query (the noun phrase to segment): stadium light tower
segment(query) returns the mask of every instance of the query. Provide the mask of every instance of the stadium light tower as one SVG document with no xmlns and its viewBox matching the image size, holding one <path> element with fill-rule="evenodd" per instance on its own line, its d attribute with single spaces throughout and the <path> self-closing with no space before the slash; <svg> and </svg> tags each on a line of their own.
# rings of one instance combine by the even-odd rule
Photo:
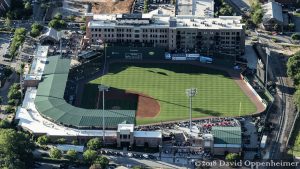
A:
<svg viewBox="0 0 300 169">
<path fill-rule="evenodd" d="M 189 98 L 190 107 L 189 111 L 190 115 L 190 132 L 192 132 L 192 97 L 196 96 L 197 94 L 197 88 L 188 88 L 190 89 L 186 89 L 186 94 Z"/>
<path fill-rule="evenodd" d="M 102 115 L 102 123 L 103 139 L 103 144 L 105 144 L 105 119 L 104 115 L 105 107 L 105 91 L 108 91 L 109 87 L 104 85 L 98 85 L 99 93 L 97 108 L 99 108 L 99 103 L 100 93 L 102 90 L 102 112 L 103 110 Z"/>
</svg>

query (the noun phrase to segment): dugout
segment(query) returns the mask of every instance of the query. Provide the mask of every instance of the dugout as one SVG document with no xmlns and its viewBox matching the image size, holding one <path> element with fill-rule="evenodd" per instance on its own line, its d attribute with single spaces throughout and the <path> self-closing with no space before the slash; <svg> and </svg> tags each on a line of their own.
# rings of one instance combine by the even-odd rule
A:
<svg viewBox="0 0 300 169">
<path fill-rule="evenodd" d="M 145 60 L 160 59 L 164 59 L 165 53 L 165 49 L 160 47 L 137 47 L 115 46 L 108 46 L 106 49 L 106 55 L 108 58 L 117 59 L 139 60 Z"/>
</svg>

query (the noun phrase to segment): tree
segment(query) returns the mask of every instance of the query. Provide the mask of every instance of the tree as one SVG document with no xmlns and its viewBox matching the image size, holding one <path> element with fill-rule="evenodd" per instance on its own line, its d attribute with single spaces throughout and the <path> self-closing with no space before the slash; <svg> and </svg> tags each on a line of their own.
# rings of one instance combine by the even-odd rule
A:
<svg viewBox="0 0 300 169">
<path fill-rule="evenodd" d="M 74 150 L 68 150 L 66 154 L 66 158 L 73 162 L 74 161 L 77 159 L 77 152 Z"/>
<path fill-rule="evenodd" d="M 9 89 L 9 91 L 7 97 L 9 100 L 14 99 L 19 99 L 20 101 L 21 97 L 21 94 L 19 90 L 20 90 L 19 86 L 16 84 L 12 85 Z"/>
<path fill-rule="evenodd" d="M 34 37 L 39 36 L 43 28 L 43 26 L 37 23 L 33 23 L 35 24 L 32 24 L 30 34 L 33 38 Z"/>
<path fill-rule="evenodd" d="M 59 20 L 60 28 L 62 28 L 66 27 L 66 22 L 63 20 Z"/>
<path fill-rule="evenodd" d="M 296 33 L 295 33 L 291 35 L 291 38 L 294 40 L 300 40 L 300 34 Z"/>
<path fill-rule="evenodd" d="M 288 26 L 289 31 L 294 31 L 295 29 L 295 24 L 293 23 L 289 23 Z"/>
<path fill-rule="evenodd" d="M 16 112 L 15 111 L 15 110 L 13 106 L 9 105 L 10 106 L 6 106 L 4 110 L 4 113 L 8 114 Z"/>
<path fill-rule="evenodd" d="M 108 158 L 107 158 L 103 156 L 100 156 L 96 158 L 94 162 L 94 164 L 99 164 L 100 165 L 102 169 L 104 169 L 108 166 L 109 162 Z"/>
<path fill-rule="evenodd" d="M 90 149 L 86 150 L 83 154 L 83 158 L 86 163 L 91 164 L 97 157 L 97 152 L 95 150 L 91 150 Z"/>
<path fill-rule="evenodd" d="M 148 13 L 149 11 L 149 7 L 148 0 L 144 0 L 144 13 Z"/>
<path fill-rule="evenodd" d="M 71 21 L 75 21 L 75 16 L 74 15 L 70 15 L 66 17 L 68 18 L 67 19 Z"/>
<path fill-rule="evenodd" d="M 78 141 L 77 140 L 73 140 L 71 143 L 71 144 L 76 145 L 78 145 Z"/>
<path fill-rule="evenodd" d="M 34 161 L 33 160 L 33 155 L 32 153 L 34 146 L 28 135 L 22 132 L 18 132 L 12 129 L 0 129 L 0 168 L 11 168 L 16 169 L 31 168 L 32 165 Z"/>
<path fill-rule="evenodd" d="M 85 31 L 86 31 L 86 27 L 87 26 L 83 25 L 81 27 L 80 25 L 80 30 Z"/>
<path fill-rule="evenodd" d="M 43 28 L 43 26 L 36 22 L 35 23 L 31 25 L 31 29 L 37 29 L 41 31 Z"/>
<path fill-rule="evenodd" d="M 257 0 L 256 0 L 252 2 L 251 7 L 251 19 L 254 24 L 257 25 L 262 22 L 262 18 L 264 13 L 262 7 L 261 8 L 261 3 Z"/>
<path fill-rule="evenodd" d="M 62 19 L 62 14 L 58 13 L 54 15 L 53 19 L 60 20 Z"/>
<path fill-rule="evenodd" d="M 300 110 L 300 92 L 299 87 L 294 94 L 293 98 L 295 103 L 296 103 L 298 110 Z"/>
<path fill-rule="evenodd" d="M 52 20 L 48 23 L 48 25 L 49 27 L 57 29 L 58 27 L 59 29 L 59 23 L 60 25 L 59 20 L 55 19 L 54 19 Z"/>
<path fill-rule="evenodd" d="M 94 139 L 90 139 L 87 144 L 88 149 L 95 150 L 102 148 L 101 147 L 102 142 L 101 141 L 99 138 L 92 138 Z"/>
<path fill-rule="evenodd" d="M 232 7 L 227 4 L 225 4 L 225 5 L 221 7 L 219 11 L 219 15 L 226 16 L 228 16 L 233 15 L 233 11 Z"/>
<path fill-rule="evenodd" d="M 11 27 L 12 22 L 10 18 L 8 16 L 5 20 L 5 24 L 4 22 L 5 27 Z"/>
<path fill-rule="evenodd" d="M 6 120 L 1 120 L 0 123 L 0 128 L 9 128 L 10 127 L 10 123 Z"/>
<path fill-rule="evenodd" d="M 230 165 L 234 166 L 235 164 L 236 163 L 232 163 L 240 159 L 240 156 L 238 154 L 234 153 L 228 153 L 225 158 L 226 161 L 230 162 Z"/>
<path fill-rule="evenodd" d="M 288 76 L 289 76 L 294 79 L 294 81 L 296 85 L 300 83 L 297 83 L 300 79 L 295 79 L 296 74 L 299 74 L 300 72 L 300 51 L 299 51 L 297 52 L 296 52 L 293 56 L 288 59 L 287 66 L 287 72 Z"/>
<path fill-rule="evenodd" d="M 37 29 L 31 29 L 30 34 L 32 37 L 36 37 L 40 35 L 40 31 Z"/>
<path fill-rule="evenodd" d="M 25 36 L 26 32 L 25 28 L 17 28 L 16 30 L 15 28 L 14 37 L 13 39 L 9 50 L 11 57 L 14 57 L 16 54 L 17 49 L 21 46 L 25 39 Z"/>
<path fill-rule="evenodd" d="M 48 136 L 44 135 L 39 137 L 38 136 L 37 143 L 41 145 L 46 145 L 46 144 L 50 143 L 50 138 Z"/>
<path fill-rule="evenodd" d="M 27 10 L 31 10 L 31 6 L 30 2 L 26 2 L 24 6 L 25 9 Z"/>
<path fill-rule="evenodd" d="M 57 144 L 64 144 L 68 141 L 64 138 L 60 138 L 56 140 Z"/>
<path fill-rule="evenodd" d="M 253 23 L 257 25 L 262 22 L 263 12 L 263 10 L 261 9 L 256 10 L 253 14 L 252 17 L 252 19 Z"/>
<path fill-rule="evenodd" d="M 57 29 L 65 28 L 66 26 L 66 22 L 63 20 L 54 19 L 52 20 L 48 23 L 48 26 L 52 28 Z"/>
<path fill-rule="evenodd" d="M 55 148 L 51 148 L 49 153 L 50 157 L 56 159 L 60 159 L 62 157 L 62 153 L 59 149 Z"/>
</svg>

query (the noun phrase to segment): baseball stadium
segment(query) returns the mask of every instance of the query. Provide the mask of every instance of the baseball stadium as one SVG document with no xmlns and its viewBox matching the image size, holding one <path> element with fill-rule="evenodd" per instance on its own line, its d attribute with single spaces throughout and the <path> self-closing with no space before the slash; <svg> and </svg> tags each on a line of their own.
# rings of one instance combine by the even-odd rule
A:
<svg viewBox="0 0 300 169">
<path fill-rule="evenodd" d="M 125 123 L 130 124 L 143 125 L 182 120 L 187 120 L 189 117 L 189 100 L 186 94 L 185 90 L 192 87 L 198 89 L 197 95 L 193 97 L 192 112 L 192 118 L 237 116 L 248 115 L 260 111 L 259 102 L 250 93 L 247 86 L 241 82 L 239 75 L 228 70 L 215 68 L 211 65 L 200 64 L 195 61 L 189 62 L 179 62 L 147 59 L 137 60 L 115 59 L 102 56 L 76 67 L 70 67 L 70 59 L 57 56 L 52 56 L 48 58 L 42 77 L 42 80 L 38 86 L 36 97 L 34 102 L 38 111 L 44 117 L 54 122 L 65 126 L 79 128 L 102 128 L 102 118 L 105 117 L 105 127 L 108 129 L 114 129 L 119 124 Z M 98 88 L 99 85 L 104 85 L 109 87 L 108 91 L 105 91 L 105 106 L 103 112 L 102 101 L 102 92 Z"/>
</svg>

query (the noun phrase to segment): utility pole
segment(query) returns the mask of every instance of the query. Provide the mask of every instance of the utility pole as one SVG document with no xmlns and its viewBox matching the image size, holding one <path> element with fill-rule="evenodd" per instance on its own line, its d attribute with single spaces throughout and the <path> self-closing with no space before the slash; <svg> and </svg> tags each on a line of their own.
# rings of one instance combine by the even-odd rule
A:
<svg viewBox="0 0 300 169">
<path fill-rule="evenodd" d="M 197 92 L 197 88 L 188 88 L 190 89 L 186 89 L 186 94 L 189 98 L 189 107 L 190 121 L 190 132 L 192 132 L 192 97 L 196 96 Z"/>
<path fill-rule="evenodd" d="M 103 140 L 103 144 L 105 144 L 105 117 L 104 113 L 105 109 L 105 91 L 108 91 L 109 87 L 104 85 L 98 85 L 99 93 L 97 108 L 99 108 L 99 101 L 100 95 L 100 91 L 102 91 L 102 124 Z"/>
<path fill-rule="evenodd" d="M 266 60 L 266 71 L 265 69 L 266 73 L 265 84 L 265 89 L 267 89 L 268 77 L 268 72 L 269 60 L 270 52 L 269 48 L 266 48 L 267 59 Z"/>
</svg>

